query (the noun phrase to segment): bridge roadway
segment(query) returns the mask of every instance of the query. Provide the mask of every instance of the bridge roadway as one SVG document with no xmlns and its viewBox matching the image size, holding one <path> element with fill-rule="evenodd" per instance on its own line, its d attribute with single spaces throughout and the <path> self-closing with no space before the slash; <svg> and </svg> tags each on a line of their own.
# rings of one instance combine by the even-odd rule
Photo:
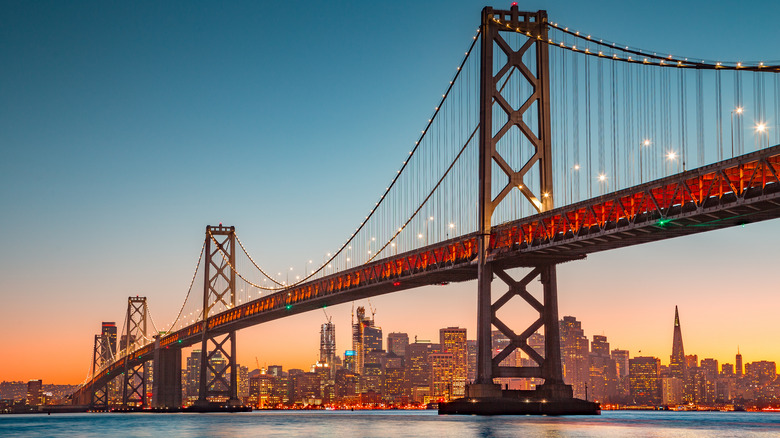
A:
<svg viewBox="0 0 780 438">
<path fill-rule="evenodd" d="M 780 144 L 766 149 L 601 196 L 493 227 L 490 238 L 489 259 L 504 268 L 533 266 L 582 259 L 591 253 L 756 222 L 780 217 Z M 477 233 L 472 233 L 415 250 L 392 256 L 270 294 L 209 317 L 206 323 L 212 336 L 327 306 L 423 286 L 477 279 Z M 124 371 L 125 359 L 130 367 L 152 359 L 156 344 L 148 344 L 105 368 L 74 395 L 74 404 L 79 393 L 88 394 L 91 385 L 101 386 Z M 201 341 L 202 321 L 158 338 L 159 348 L 182 348 Z"/>
</svg>

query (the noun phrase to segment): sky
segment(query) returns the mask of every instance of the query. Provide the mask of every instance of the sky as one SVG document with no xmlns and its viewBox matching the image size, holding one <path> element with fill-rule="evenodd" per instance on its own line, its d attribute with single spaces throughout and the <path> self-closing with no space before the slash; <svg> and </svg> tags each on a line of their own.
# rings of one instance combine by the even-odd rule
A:
<svg viewBox="0 0 780 438">
<path fill-rule="evenodd" d="M 207 225 L 231 224 L 260 265 L 281 270 L 333 250 L 344 241 L 389 182 L 428 119 L 477 29 L 483 1 L 311 2 L 69 2 L 0 1 L 0 226 L 6 230 L 0 252 L 0 380 L 42 379 L 51 383 L 77 383 L 84 379 L 91 364 L 92 340 L 102 321 L 122 321 L 128 295 L 146 296 L 156 321 L 172 321 L 183 302 Z M 780 362 L 777 281 L 772 272 L 777 266 L 780 222 L 772 221 L 598 254 L 558 267 L 560 316 L 574 315 L 582 322 L 586 335 L 606 334 L 613 348 L 629 349 L 632 355 L 653 355 L 669 362 L 675 304 L 679 306 L 686 351 L 732 364 L 738 347 L 747 362 L 765 359 Z M 520 10 L 546 9 L 552 21 L 628 45 L 699 58 L 742 61 L 778 59 L 780 3 L 770 1 L 714 2 L 564 1 L 525 1 Z M 378 325 L 387 333 L 398 331 L 436 341 L 440 327 L 462 326 L 473 339 L 476 319 L 476 284 L 465 283 L 416 289 L 372 299 Z M 308 368 L 317 358 L 322 312 L 311 312 L 238 332 L 238 362 L 249 366 L 281 364 L 288 368 Z M 327 309 L 336 325 L 338 352 L 349 349 L 350 303 Z M 527 308 L 508 309 L 510 319 L 527 315 Z M 492 5 L 508 9 L 509 1 Z"/>
</svg>

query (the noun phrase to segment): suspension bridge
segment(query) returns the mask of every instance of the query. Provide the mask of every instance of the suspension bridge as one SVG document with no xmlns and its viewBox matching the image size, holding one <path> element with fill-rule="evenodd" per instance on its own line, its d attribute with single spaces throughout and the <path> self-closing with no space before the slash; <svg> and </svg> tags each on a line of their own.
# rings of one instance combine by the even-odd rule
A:
<svg viewBox="0 0 780 438">
<path fill-rule="evenodd" d="M 351 235 L 322 261 L 294 281 L 284 281 L 256 263 L 231 226 L 209 226 L 191 283 L 176 320 L 160 328 L 151 317 L 145 297 L 129 297 L 119 352 L 111 348 L 105 335 L 94 337 L 92 373 L 72 396 L 73 404 L 107 409 L 110 384 L 119 387 L 123 406 L 147 407 L 147 394 L 151 392 L 151 408 L 181 407 L 181 351 L 188 346 L 201 347 L 199 407 L 237 404 L 236 331 L 246 327 L 353 300 L 435 284 L 477 280 L 477 378 L 460 398 L 441 407 L 441 413 L 596 413 L 598 405 L 574 398 L 562 375 L 558 327 L 556 264 L 587 258 L 587 254 L 778 218 L 780 209 L 780 63 L 709 61 L 632 47 L 572 29 L 548 19 L 546 11 L 521 12 L 515 4 L 508 10 L 483 9 L 480 26 L 414 145 L 404 155 L 397 172 Z M 517 296 L 539 314 L 525 326 L 512 328 L 498 317 L 499 309 Z M 545 381 L 533 391 L 504 391 L 493 380 L 504 377 L 536 377 Z M 518 348 L 538 365 L 530 367 L 502 367 L 501 361 Z M 491 339 L 493 326 L 510 338 L 510 344 L 493 358 Z M 543 356 L 528 345 L 528 338 L 539 330 L 546 334 Z M 228 367 L 217 369 L 209 361 L 217 353 L 226 359 Z M 542 294 L 529 292 L 528 285 L 537 278 L 542 283 Z M 145 371 L 153 363 L 153 386 L 149 392 Z M 524 268 L 525 275 L 515 279 L 513 268 Z"/>
</svg>

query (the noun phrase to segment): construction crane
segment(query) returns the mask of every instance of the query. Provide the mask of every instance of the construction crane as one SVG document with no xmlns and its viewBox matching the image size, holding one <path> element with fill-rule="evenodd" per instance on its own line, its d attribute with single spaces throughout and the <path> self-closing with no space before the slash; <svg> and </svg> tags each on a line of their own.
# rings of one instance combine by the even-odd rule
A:
<svg viewBox="0 0 780 438">
<path fill-rule="evenodd" d="M 332 322 L 332 316 L 329 316 L 326 311 L 325 308 L 325 306 L 322 307 L 324 308 L 322 308 L 326 318 L 327 322 L 330 323 Z"/>
<path fill-rule="evenodd" d="M 376 308 L 374 308 L 370 301 L 370 299 L 368 299 L 368 303 L 369 307 L 370 310 L 372 315 L 371 320 L 374 321 L 374 316 L 376 312 Z"/>
<path fill-rule="evenodd" d="M 262 370 L 260 366 L 258 357 L 257 356 L 255 357 L 258 371 L 261 371 Z"/>
</svg>

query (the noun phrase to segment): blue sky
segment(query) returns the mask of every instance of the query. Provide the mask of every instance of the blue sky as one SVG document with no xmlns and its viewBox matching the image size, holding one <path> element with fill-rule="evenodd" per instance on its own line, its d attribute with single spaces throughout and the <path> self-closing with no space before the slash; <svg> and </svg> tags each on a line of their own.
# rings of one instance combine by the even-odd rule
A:
<svg viewBox="0 0 780 438">
<path fill-rule="evenodd" d="M 55 378 L 44 362 L 54 354 L 67 356 L 68 382 L 88 366 L 92 335 L 102 320 L 121 320 L 127 295 L 148 295 L 156 319 L 172 319 L 186 291 L 206 224 L 232 224 L 259 262 L 273 270 L 302 264 L 340 245 L 378 197 L 425 124 L 475 32 L 483 3 L 474 1 L 376 2 L 38 2 L 2 1 L 0 19 L 0 225 L 6 230 L 0 255 L 0 332 L 18 334 L 0 341 L 0 349 L 30 356 L 29 372 L 0 368 L 0 379 Z M 664 358 L 671 346 L 672 307 L 680 302 L 683 321 L 713 295 L 720 308 L 736 311 L 733 294 L 739 289 L 768 289 L 755 295 L 777 309 L 776 283 L 735 254 L 757 254 L 750 263 L 776 265 L 777 223 L 769 223 L 607 254 L 561 268 L 561 313 L 580 316 L 589 335 L 602 332 L 627 347 L 641 341 L 621 334 L 633 320 L 623 317 L 643 305 L 640 297 L 655 296 L 646 321 L 661 320 L 658 347 L 650 352 Z M 547 9 L 552 21 L 634 46 L 702 58 L 742 61 L 778 59 L 777 2 L 527 1 L 520 9 Z M 473 284 L 429 292 L 418 291 L 380 298 L 379 324 L 388 332 L 408 330 L 402 309 L 411 298 L 431 327 L 418 329 L 423 338 L 435 337 L 440 326 L 473 324 Z M 280 324 L 313 359 L 321 315 L 303 315 Z M 267 350 L 260 341 L 264 328 L 242 331 L 240 360 L 248 364 L 256 354 L 284 363 L 283 349 Z M 690 277 L 708 276 L 718 260 L 721 280 L 683 297 L 671 285 L 695 286 Z M 349 306 L 334 307 L 341 350 L 345 349 Z M 671 275 L 666 281 L 639 282 L 648 260 Z M 632 299 L 623 285 L 603 286 L 615 270 L 637 289 Z M 697 322 L 723 318 L 703 311 Z M 768 338 L 776 340 L 777 328 L 767 324 Z M 443 296 L 454 298 L 437 314 Z M 723 351 L 733 351 L 736 339 L 729 339 Z M 711 331 L 700 327 L 702 344 Z"/>
</svg>

